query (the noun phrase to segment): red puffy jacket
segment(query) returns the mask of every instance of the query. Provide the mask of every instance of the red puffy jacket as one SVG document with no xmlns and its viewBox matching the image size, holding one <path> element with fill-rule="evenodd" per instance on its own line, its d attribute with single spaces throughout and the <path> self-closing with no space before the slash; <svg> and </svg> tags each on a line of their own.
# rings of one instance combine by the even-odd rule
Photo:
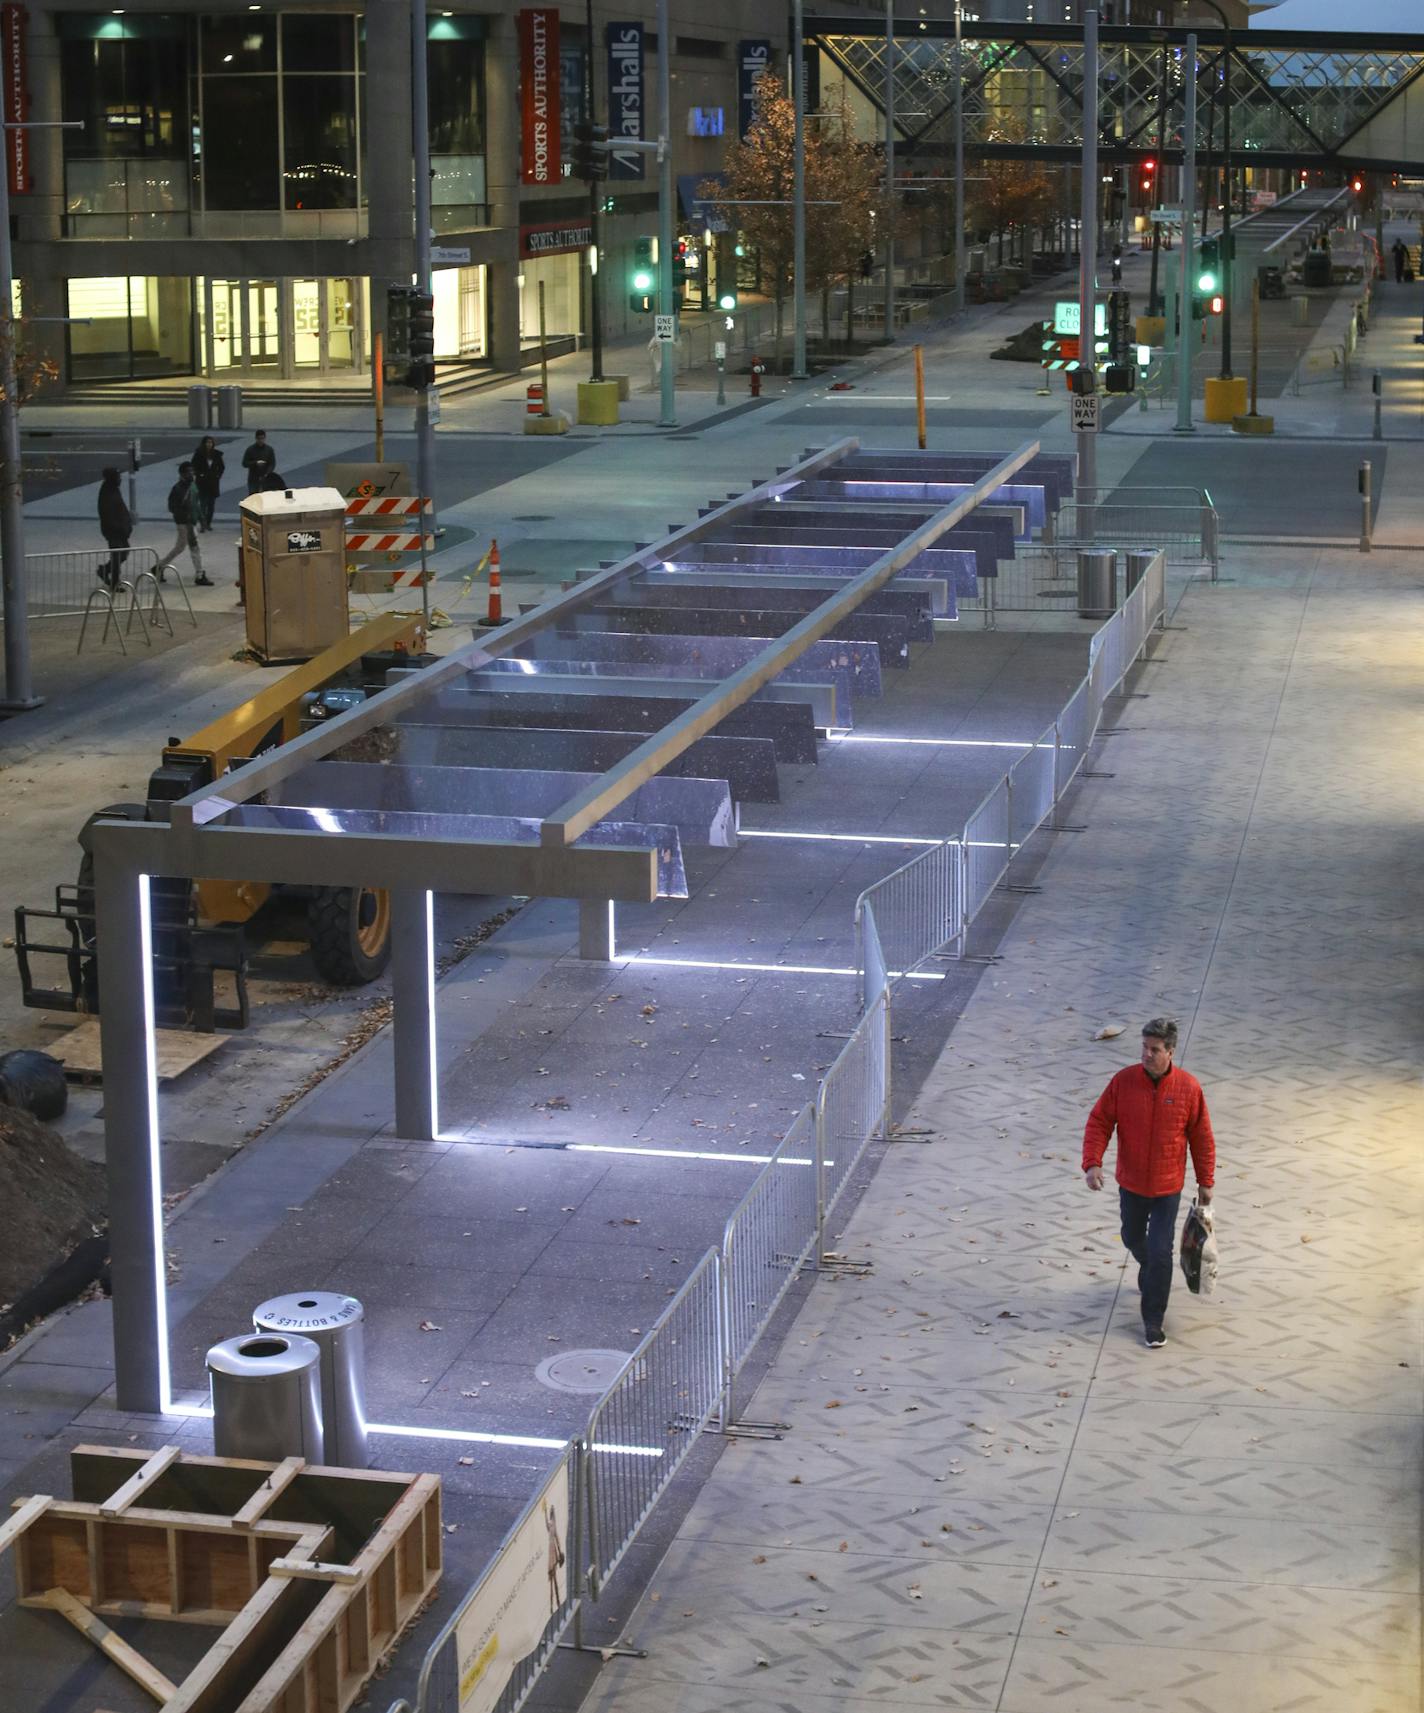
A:
<svg viewBox="0 0 1424 1713">
<path fill-rule="evenodd" d="M 1116 1179 L 1123 1188 L 1143 1196 L 1172 1195 L 1183 1189 L 1187 1150 L 1189 1146 L 1198 1185 L 1207 1190 L 1214 1184 L 1215 1141 L 1203 1092 L 1196 1078 L 1174 1065 L 1155 1085 L 1141 1064 L 1127 1067 L 1115 1075 L 1091 1111 L 1084 1132 L 1083 1170 L 1101 1166 L 1115 1128 L 1118 1136 Z"/>
</svg>

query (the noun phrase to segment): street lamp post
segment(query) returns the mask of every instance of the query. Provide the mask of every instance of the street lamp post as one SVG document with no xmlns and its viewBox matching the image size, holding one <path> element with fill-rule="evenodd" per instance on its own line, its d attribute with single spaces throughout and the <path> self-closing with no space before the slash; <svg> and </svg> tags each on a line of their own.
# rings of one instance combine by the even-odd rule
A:
<svg viewBox="0 0 1424 1713">
<path fill-rule="evenodd" d="M 1224 183 L 1223 216 L 1220 233 L 1223 309 L 1222 316 L 1221 375 L 1223 379 L 1231 377 L 1232 298 L 1234 271 L 1231 236 L 1232 206 L 1231 120 L 1232 110 L 1231 80 L 1233 45 L 1232 28 L 1224 10 L 1213 0 L 1201 0 L 1221 21 L 1224 44 L 1223 54 L 1224 66 L 1222 89 L 1223 135 L 1223 179 Z"/>
<path fill-rule="evenodd" d="M 791 379 L 807 379 L 806 280 L 805 107 L 805 70 L 803 0 L 794 0 L 792 31 L 794 128 L 793 145 L 793 355 Z"/>
<path fill-rule="evenodd" d="M 962 315 L 966 306 L 965 267 L 966 263 L 965 230 L 964 118 L 963 103 L 964 84 L 963 69 L 962 0 L 955 0 L 954 9 L 955 37 L 955 144 L 954 167 L 955 191 L 955 311 Z"/>
<path fill-rule="evenodd" d="M 894 208 L 895 178 L 895 72 L 896 54 L 894 0 L 885 0 L 885 37 L 886 67 L 884 112 L 885 128 L 886 265 L 884 288 L 884 338 L 888 343 L 895 338 L 895 212 Z"/>
</svg>

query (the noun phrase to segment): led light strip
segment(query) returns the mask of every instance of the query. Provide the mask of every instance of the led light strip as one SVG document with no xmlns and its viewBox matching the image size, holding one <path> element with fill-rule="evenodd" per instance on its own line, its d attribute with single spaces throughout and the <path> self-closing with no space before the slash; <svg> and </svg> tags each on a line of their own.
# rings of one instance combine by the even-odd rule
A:
<svg viewBox="0 0 1424 1713">
<path fill-rule="evenodd" d="M 367 1432 L 384 1436 L 494 1445 L 521 1448 L 562 1451 L 568 1446 L 569 1440 L 546 1437 L 371 1422 L 367 1424 Z M 663 1448 L 620 1444 L 599 1444 L 592 1448 L 603 1453 L 657 1459 L 665 1455 Z M 212 1419 L 214 1412 L 211 1405 L 174 1406 L 169 1404 L 161 1413 L 167 1416 Z"/>
<path fill-rule="evenodd" d="M 640 954 L 625 957 L 621 961 L 625 963 L 696 969 L 710 969 L 756 973 L 781 973 L 854 977 L 860 977 L 861 971 L 852 967 L 805 966 L 797 965 L 750 963 L 689 959 L 676 959 Z M 939 981 L 944 978 L 937 974 L 912 972 L 907 975 L 894 971 L 888 972 L 892 978 L 922 981 Z"/>
</svg>

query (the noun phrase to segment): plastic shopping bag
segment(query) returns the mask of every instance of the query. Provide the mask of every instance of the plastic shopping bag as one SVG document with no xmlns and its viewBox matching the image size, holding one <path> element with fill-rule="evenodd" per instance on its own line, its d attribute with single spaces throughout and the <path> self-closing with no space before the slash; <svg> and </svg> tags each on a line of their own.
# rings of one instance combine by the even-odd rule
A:
<svg viewBox="0 0 1424 1713">
<path fill-rule="evenodd" d="M 1219 1274 L 1219 1253 L 1214 1233 L 1212 1208 L 1193 1201 L 1183 1228 L 1180 1246 L 1180 1263 L 1189 1290 L 1194 1294 L 1209 1295 L 1213 1293 Z"/>
</svg>

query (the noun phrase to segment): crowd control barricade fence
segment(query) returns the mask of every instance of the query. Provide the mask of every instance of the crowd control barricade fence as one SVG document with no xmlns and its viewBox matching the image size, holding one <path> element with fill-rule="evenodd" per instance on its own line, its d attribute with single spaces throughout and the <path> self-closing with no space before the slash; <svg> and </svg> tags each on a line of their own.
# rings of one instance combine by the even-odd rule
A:
<svg viewBox="0 0 1424 1713">
<path fill-rule="evenodd" d="M 797 1116 L 726 1223 L 720 1248 L 708 1251 L 628 1359 L 560 1460 L 571 1518 L 562 1591 L 533 1650 L 515 1664 L 492 1706 L 495 1713 L 519 1713 L 569 1626 L 581 1645 L 583 1608 L 596 1600 L 705 1429 L 755 1428 L 737 1420 L 737 1378 L 803 1269 L 826 1262 L 826 1224 L 873 1140 L 888 1134 L 891 1106 L 890 1015 L 893 984 L 964 932 L 1008 871 L 1014 851 L 1048 818 L 1082 766 L 1105 706 L 1165 613 L 1165 555 L 1158 551 L 1127 601 L 1095 636 L 1088 673 L 1054 724 L 1020 754 L 959 835 L 929 849 L 861 894 L 855 910 L 861 1016 L 810 1103 Z M 528 1556 L 529 1529 L 550 1489 L 546 1481 L 426 1652 L 413 1699 L 394 1702 L 388 1713 L 460 1713 L 462 1624 L 487 1594 L 505 1587 Z"/>
<path fill-rule="evenodd" d="M 862 919 L 869 909 L 882 930 L 890 987 L 957 940 L 961 949 L 969 927 L 1007 876 L 1016 851 L 1053 815 L 1064 793 L 1081 770 L 1100 723 L 1104 704 L 1142 653 L 1152 630 L 1165 616 L 1166 553 L 1158 551 L 1125 602 L 1092 637 L 1088 672 L 1052 725 L 1025 749 L 975 810 L 959 833 L 929 848 L 863 892 L 856 903 L 858 970 L 864 983 L 868 966 Z"/>
<path fill-rule="evenodd" d="M 595 1599 L 633 1541 L 642 1524 L 718 1410 L 723 1393 L 721 1256 L 710 1249 L 636 1349 L 590 1416 L 584 1439 L 584 1495 L 587 1520 L 588 1589 Z"/>
<path fill-rule="evenodd" d="M 569 1443 L 556 1465 L 507 1532 L 501 1545 L 425 1652 L 413 1700 L 396 1701 L 389 1713 L 456 1713 L 474 1688 L 474 1678 L 496 1670 L 509 1669 L 509 1677 L 495 1700 L 483 1702 L 495 1713 L 518 1713 L 571 1624 L 577 1620 L 582 1606 L 582 1440 Z M 552 1611 L 534 1649 L 512 1664 L 500 1653 L 496 1621 L 509 1596 L 513 1578 L 527 1566 L 531 1553 L 531 1524 L 533 1549 L 544 1548 L 547 1580 L 537 1583 L 540 1594 L 547 1586 Z M 560 1566 L 557 1551 L 548 1545 L 550 1533 L 543 1514 L 551 1492 L 567 1494 L 567 1546 Z M 482 1648 L 486 1628 L 495 1630 L 493 1644 Z M 492 1623 L 483 1626 L 481 1607 L 488 1607 Z"/>
<path fill-rule="evenodd" d="M 31 620 L 83 617 L 94 592 L 105 588 L 100 575 L 109 569 L 112 555 L 108 548 L 26 554 L 25 559 L 26 610 Z M 122 582 L 132 585 L 139 574 L 155 571 L 159 554 L 150 546 L 115 550 L 121 556 L 120 575 Z M 182 580 L 174 567 L 173 575 L 182 587 Z"/>
</svg>

